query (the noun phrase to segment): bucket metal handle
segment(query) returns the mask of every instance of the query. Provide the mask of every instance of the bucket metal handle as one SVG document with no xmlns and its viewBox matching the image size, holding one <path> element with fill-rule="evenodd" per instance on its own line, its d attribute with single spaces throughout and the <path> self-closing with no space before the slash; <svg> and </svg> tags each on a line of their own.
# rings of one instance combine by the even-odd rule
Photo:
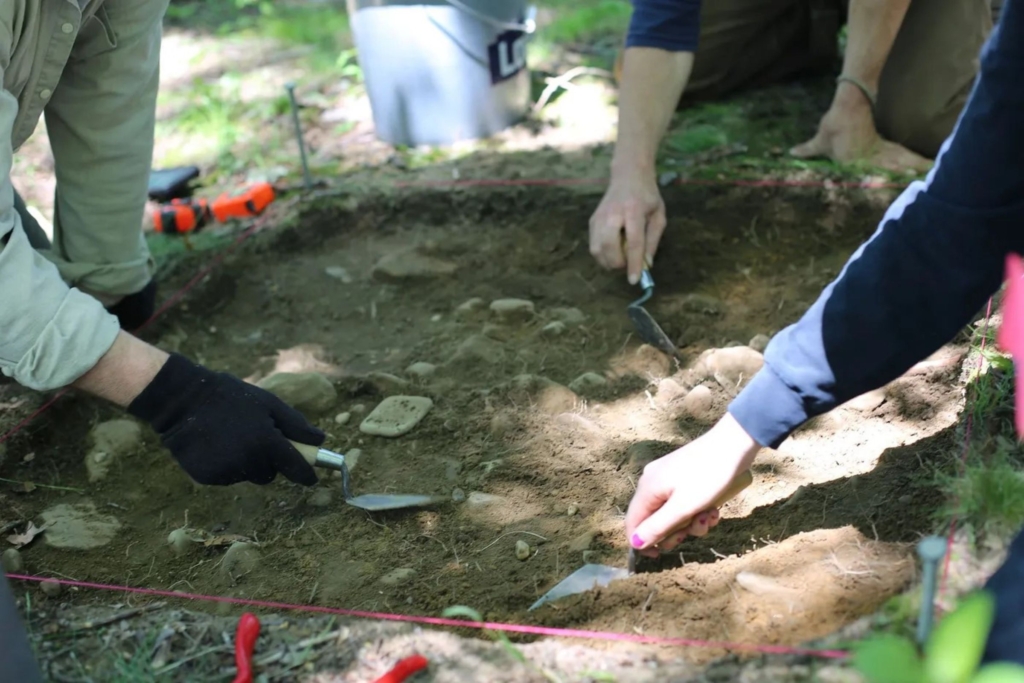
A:
<svg viewBox="0 0 1024 683">
<path fill-rule="evenodd" d="M 501 21 L 475 9 L 459 0 L 442 0 L 446 3 L 470 15 L 479 20 L 489 24 L 493 27 L 506 30 L 519 31 L 529 34 L 535 33 L 536 28 L 536 8 L 532 6 L 527 8 L 527 15 L 524 23 L 507 22 Z"/>
</svg>

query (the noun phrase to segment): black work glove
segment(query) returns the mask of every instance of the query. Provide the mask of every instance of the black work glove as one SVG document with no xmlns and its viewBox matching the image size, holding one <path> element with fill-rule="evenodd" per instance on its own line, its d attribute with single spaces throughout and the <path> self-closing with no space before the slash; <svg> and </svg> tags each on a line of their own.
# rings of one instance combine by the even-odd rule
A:
<svg viewBox="0 0 1024 683">
<path fill-rule="evenodd" d="M 224 373 L 217 373 L 193 363 L 181 355 L 173 353 L 162 369 L 127 409 L 130 414 L 148 422 L 185 471 L 199 484 L 227 485 L 245 481 L 261 484 L 272 482 L 278 472 L 296 483 L 315 485 L 318 480 L 313 468 L 288 441 L 320 446 L 325 438 L 324 433 L 307 422 L 300 413 L 269 392 Z"/>
<path fill-rule="evenodd" d="M 152 317 L 155 310 L 155 302 L 157 287 L 155 279 L 151 281 L 139 292 L 127 296 L 106 310 L 117 317 L 122 329 L 128 331 L 135 330 Z"/>
</svg>

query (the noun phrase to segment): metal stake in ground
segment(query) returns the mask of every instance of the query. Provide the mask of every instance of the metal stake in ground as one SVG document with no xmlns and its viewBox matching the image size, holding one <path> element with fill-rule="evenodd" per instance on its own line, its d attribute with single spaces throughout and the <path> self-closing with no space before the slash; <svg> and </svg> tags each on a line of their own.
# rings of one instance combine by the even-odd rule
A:
<svg viewBox="0 0 1024 683">
<path fill-rule="evenodd" d="M 302 167 L 305 187 L 307 191 L 312 189 L 313 184 L 308 164 L 303 134 L 299 114 L 298 104 L 295 95 L 295 84 L 290 82 L 285 85 L 288 94 L 295 132 L 297 142 L 300 153 Z"/>
<path fill-rule="evenodd" d="M 921 646 L 926 642 L 930 634 L 933 623 L 938 571 L 938 565 L 945 555 L 946 551 L 946 540 L 937 536 L 930 536 L 920 541 L 917 547 L 917 551 L 923 565 L 922 594 L 920 610 L 916 634 L 917 641 Z"/>
</svg>

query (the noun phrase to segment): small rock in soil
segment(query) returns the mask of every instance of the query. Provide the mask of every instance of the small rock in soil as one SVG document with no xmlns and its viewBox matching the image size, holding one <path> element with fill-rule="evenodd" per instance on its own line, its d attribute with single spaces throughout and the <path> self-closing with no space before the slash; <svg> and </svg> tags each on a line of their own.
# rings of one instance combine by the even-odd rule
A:
<svg viewBox="0 0 1024 683">
<path fill-rule="evenodd" d="M 486 323 L 480 332 L 487 338 L 500 342 L 507 341 L 510 337 L 509 328 L 495 323 Z"/>
<path fill-rule="evenodd" d="M 459 320 L 466 320 L 472 318 L 481 313 L 485 308 L 485 301 L 481 298 L 472 298 L 457 306 L 454 310 L 454 316 Z"/>
<path fill-rule="evenodd" d="M 522 540 L 518 540 L 515 545 L 515 555 L 521 562 L 529 559 L 531 553 L 531 549 L 528 543 Z"/>
<path fill-rule="evenodd" d="M 504 497 L 477 491 L 469 492 L 467 499 L 467 504 L 472 507 L 483 507 L 503 503 L 507 500 Z"/>
<path fill-rule="evenodd" d="M 592 372 L 587 372 L 574 379 L 567 387 L 578 394 L 584 394 L 598 390 L 606 386 L 607 382 L 606 378 L 599 374 Z"/>
<path fill-rule="evenodd" d="M 723 388 L 732 393 L 736 393 L 752 379 L 762 367 L 764 362 L 762 354 L 748 347 L 733 347 L 731 348 L 719 349 L 707 357 L 706 366 L 710 374 Z"/>
<path fill-rule="evenodd" d="M 113 459 L 109 453 L 105 451 L 94 451 L 89 452 L 84 459 L 84 463 L 90 483 L 98 482 L 106 478 L 113 463 Z"/>
<path fill-rule="evenodd" d="M 457 487 L 452 490 L 452 501 L 455 503 L 463 503 L 466 499 L 466 495 L 464 491 Z"/>
<path fill-rule="evenodd" d="M 899 497 L 898 502 L 902 505 L 909 505 L 913 500 L 912 495 L 906 494 Z"/>
<path fill-rule="evenodd" d="M 764 334 L 758 334 L 753 337 L 748 344 L 748 346 L 758 352 L 763 353 L 770 342 L 770 337 Z"/>
<path fill-rule="evenodd" d="M 427 362 L 415 362 L 406 369 L 406 374 L 410 375 L 417 378 L 422 379 L 426 378 L 432 375 L 436 372 L 437 366 Z"/>
<path fill-rule="evenodd" d="M 579 507 L 575 504 L 569 504 L 567 511 L 568 516 L 575 516 L 579 511 Z"/>
<path fill-rule="evenodd" d="M 568 326 L 574 326 L 583 324 L 586 320 L 586 316 L 580 309 L 572 307 L 554 307 L 548 312 L 549 317 Z"/>
<path fill-rule="evenodd" d="M 325 269 L 325 272 L 328 276 L 338 280 L 345 284 L 350 284 L 355 280 L 348 271 L 348 270 L 340 266 L 330 266 Z"/>
<path fill-rule="evenodd" d="M 286 403 L 307 415 L 319 415 L 331 409 L 337 400 L 337 391 L 331 382 L 325 376 L 315 373 L 275 373 L 259 381 L 258 386 L 277 396 Z"/>
<path fill-rule="evenodd" d="M 453 482 L 457 481 L 461 472 L 462 472 L 463 466 L 461 462 L 451 459 L 444 460 L 445 466 L 445 477 L 447 481 Z"/>
<path fill-rule="evenodd" d="M 430 398 L 413 396 L 393 396 L 385 399 L 363 420 L 359 427 L 360 431 L 366 434 L 387 437 L 397 437 L 406 434 L 418 425 L 424 418 L 433 406 L 433 402 Z"/>
<path fill-rule="evenodd" d="M 414 249 L 405 251 L 389 254 L 380 259 L 374 267 L 372 273 L 376 279 L 387 282 L 401 282 L 411 280 L 429 279 L 451 275 L 457 270 L 457 264 L 431 256 L 423 255 Z"/>
<path fill-rule="evenodd" d="M 494 300 L 490 305 L 490 309 L 493 314 L 505 323 L 521 323 L 531 321 L 535 314 L 535 307 L 532 301 L 522 299 L 509 298 Z"/>
<path fill-rule="evenodd" d="M 560 336 L 565 333 L 567 327 L 565 323 L 556 320 L 546 324 L 545 326 L 541 328 L 540 332 L 543 336 L 552 337 Z"/>
<path fill-rule="evenodd" d="M 94 450 L 107 452 L 114 458 L 131 454 L 142 444 L 142 431 L 140 425 L 132 420 L 124 419 L 119 419 L 100 423 L 91 430 L 90 435 Z"/>
<path fill-rule="evenodd" d="M 406 392 L 411 386 L 410 382 L 393 374 L 382 372 L 371 372 L 365 378 L 367 383 L 378 393 L 385 396 L 391 396 L 400 395 Z"/>
<path fill-rule="evenodd" d="M 313 507 L 328 507 L 333 501 L 333 495 L 330 489 L 325 488 L 321 488 L 312 492 L 307 498 L 307 504 Z"/>
<path fill-rule="evenodd" d="M 684 299 L 682 303 L 682 309 L 688 312 L 709 315 L 716 315 L 720 314 L 723 308 L 722 303 L 717 299 L 708 295 L 696 294 L 689 294 Z"/>
<path fill-rule="evenodd" d="M 100 514 L 92 502 L 85 502 L 73 505 L 59 504 L 44 510 L 40 515 L 47 526 L 44 536 L 47 545 L 57 548 L 72 549 L 87 549 L 98 548 L 109 544 L 121 527 L 121 523 L 113 516 Z"/>
<path fill-rule="evenodd" d="M 194 542 L 185 529 L 179 528 L 170 532 L 167 538 L 167 543 L 175 554 L 180 556 L 188 552 Z"/>
<path fill-rule="evenodd" d="M 346 467 L 351 473 L 357 466 L 362 455 L 361 449 L 354 448 L 349 450 L 344 454 Z"/>
<path fill-rule="evenodd" d="M 235 542 L 228 549 L 222 559 L 220 566 L 220 573 L 227 578 L 232 579 L 248 573 L 256 569 L 260 563 L 259 551 L 255 545 L 244 542 Z"/>
<path fill-rule="evenodd" d="M 698 420 L 707 421 L 712 418 L 711 412 L 713 407 L 714 398 L 713 393 L 710 388 L 704 385 L 698 385 L 691 390 L 679 403 L 680 413 Z"/>
<path fill-rule="evenodd" d="M 569 542 L 568 549 L 571 552 L 582 552 L 589 549 L 593 542 L 596 534 L 590 530 L 579 535 Z"/>
<path fill-rule="evenodd" d="M 387 586 L 397 586 L 408 582 L 415 578 L 417 571 L 412 568 L 396 568 L 379 579 L 380 583 Z"/>
<path fill-rule="evenodd" d="M 675 380 L 670 378 L 665 378 L 658 382 L 657 397 L 660 404 L 665 405 L 681 397 L 685 396 L 688 392 L 687 388 Z"/>
<path fill-rule="evenodd" d="M 672 451 L 672 445 L 660 441 L 644 440 L 633 444 L 628 447 L 626 453 L 630 470 L 634 472 L 641 472 L 646 465 Z"/>
<path fill-rule="evenodd" d="M 336 415 L 334 419 L 335 424 L 342 426 L 346 425 L 350 421 L 351 417 L 351 412 L 343 412 Z"/>
<path fill-rule="evenodd" d="M 502 361 L 504 356 L 504 348 L 501 343 L 482 335 L 472 335 L 462 342 L 450 360 L 453 365 L 461 363 L 479 361 L 487 363 L 498 363 Z"/>
<path fill-rule="evenodd" d="M 20 550 L 11 548 L 4 551 L 0 559 L 0 564 L 5 572 L 9 574 L 20 573 L 24 568 L 24 562 Z"/>
<path fill-rule="evenodd" d="M 366 406 L 362 404 L 356 404 L 350 407 L 350 412 L 354 415 L 360 415 L 366 412 Z"/>
<path fill-rule="evenodd" d="M 40 582 L 40 589 L 46 596 L 51 598 L 59 596 L 62 591 L 62 585 L 57 581 L 52 579 L 48 579 Z"/>
</svg>

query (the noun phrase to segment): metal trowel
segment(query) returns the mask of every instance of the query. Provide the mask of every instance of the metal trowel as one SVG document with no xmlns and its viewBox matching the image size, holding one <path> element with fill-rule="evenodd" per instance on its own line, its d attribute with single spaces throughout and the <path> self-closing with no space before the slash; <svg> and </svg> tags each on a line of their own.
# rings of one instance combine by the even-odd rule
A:
<svg viewBox="0 0 1024 683">
<path fill-rule="evenodd" d="M 645 263 L 646 267 L 642 272 L 639 284 L 643 291 L 642 296 L 627 307 L 627 312 L 637 332 L 639 338 L 646 343 L 673 357 L 679 357 L 680 353 L 678 348 L 663 330 L 648 311 L 642 306 L 653 297 L 655 282 L 650 271 L 652 265 L 649 259 L 645 256 Z"/>
<path fill-rule="evenodd" d="M 590 564 L 585 565 L 568 576 L 533 603 L 527 611 L 532 611 L 546 603 L 568 596 L 589 591 L 599 587 L 604 587 L 617 580 L 629 577 L 636 572 L 638 561 L 641 557 L 631 548 L 628 555 L 627 568 L 612 567 L 608 565 Z M 740 493 L 753 482 L 752 471 L 746 470 L 735 478 L 723 494 L 713 503 L 712 507 L 720 507 Z M 689 527 L 691 519 L 678 524 L 678 528 Z"/>
<path fill-rule="evenodd" d="M 344 455 L 325 449 L 292 441 L 293 445 L 311 465 L 341 472 L 343 497 L 348 505 L 369 511 L 384 511 L 428 506 L 446 501 L 447 497 L 410 494 L 365 494 L 358 496 L 352 496 L 350 486 L 350 478 Z"/>
</svg>

